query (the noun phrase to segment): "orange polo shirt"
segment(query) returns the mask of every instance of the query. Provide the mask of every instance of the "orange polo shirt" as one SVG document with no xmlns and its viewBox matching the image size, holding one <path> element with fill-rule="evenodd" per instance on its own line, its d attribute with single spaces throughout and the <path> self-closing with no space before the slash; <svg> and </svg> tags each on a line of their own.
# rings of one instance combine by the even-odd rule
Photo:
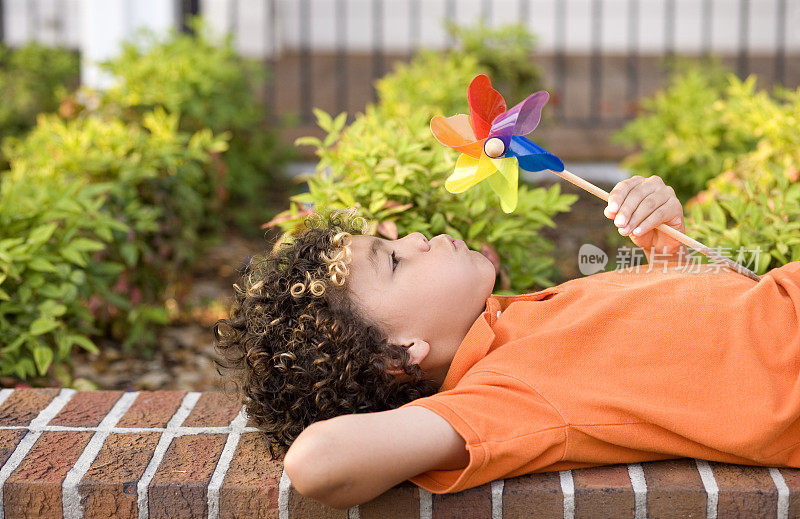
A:
<svg viewBox="0 0 800 519">
<path fill-rule="evenodd" d="M 529 473 L 684 457 L 753 465 L 800 467 L 800 260 L 772 270 L 758 282 L 717 265 L 718 272 L 688 273 L 683 267 L 643 266 L 594 274 L 526 295 L 488 297 L 485 310 L 471 327 L 455 355 L 442 387 L 437 393 L 402 406 L 422 406 L 442 416 L 465 439 L 470 461 L 462 470 L 431 470 L 410 480 L 433 494 L 456 492 L 495 480 Z"/>
</svg>

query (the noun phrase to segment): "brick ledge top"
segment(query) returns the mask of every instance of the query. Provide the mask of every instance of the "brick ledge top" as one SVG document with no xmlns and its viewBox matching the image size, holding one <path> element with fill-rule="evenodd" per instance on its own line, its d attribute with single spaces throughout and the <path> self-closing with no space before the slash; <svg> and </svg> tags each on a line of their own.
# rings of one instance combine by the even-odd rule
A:
<svg viewBox="0 0 800 519">
<path fill-rule="evenodd" d="M 144 519 L 165 517 L 254 518 L 350 518 L 519 517 L 678 517 L 800 517 L 800 469 L 741 466 L 687 458 L 528 475 L 497 481 L 455 494 L 436 496 L 406 481 L 373 500 L 345 511 L 328 508 L 295 492 L 279 461 L 270 461 L 265 441 L 233 396 L 218 392 L 152 391 L 129 392 L 23 388 L 0 390 L 0 519 L 23 517 L 111 517 Z"/>
</svg>

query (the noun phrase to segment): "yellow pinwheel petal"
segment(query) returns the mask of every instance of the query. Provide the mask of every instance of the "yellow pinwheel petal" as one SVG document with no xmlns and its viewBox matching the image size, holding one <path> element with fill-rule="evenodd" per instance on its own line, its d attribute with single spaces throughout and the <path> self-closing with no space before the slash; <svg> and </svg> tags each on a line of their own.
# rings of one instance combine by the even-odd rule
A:
<svg viewBox="0 0 800 519">
<path fill-rule="evenodd" d="M 481 155 L 480 159 L 476 159 L 466 154 L 461 154 L 457 160 L 454 172 L 446 179 L 445 186 L 446 190 L 454 194 L 463 192 L 485 179 L 497 171 L 497 167 L 492 159 L 485 154 Z"/>
<path fill-rule="evenodd" d="M 502 210 L 506 213 L 510 213 L 514 211 L 518 202 L 518 187 L 519 167 L 517 159 L 513 157 L 502 159 L 492 159 L 495 166 L 501 175 L 491 175 L 488 180 L 490 186 L 500 198 Z"/>
</svg>

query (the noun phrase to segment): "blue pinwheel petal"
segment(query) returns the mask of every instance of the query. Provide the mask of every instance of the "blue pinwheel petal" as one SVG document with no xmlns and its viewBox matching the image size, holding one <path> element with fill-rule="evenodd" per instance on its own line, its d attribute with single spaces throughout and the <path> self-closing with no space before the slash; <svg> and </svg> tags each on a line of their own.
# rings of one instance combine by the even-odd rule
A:
<svg viewBox="0 0 800 519">
<path fill-rule="evenodd" d="M 564 170 L 564 164 L 560 158 L 523 136 L 514 135 L 511 139 L 510 144 L 502 158 L 517 157 L 520 168 L 526 171 L 535 172 L 545 170 L 551 170 L 560 172 Z"/>
</svg>

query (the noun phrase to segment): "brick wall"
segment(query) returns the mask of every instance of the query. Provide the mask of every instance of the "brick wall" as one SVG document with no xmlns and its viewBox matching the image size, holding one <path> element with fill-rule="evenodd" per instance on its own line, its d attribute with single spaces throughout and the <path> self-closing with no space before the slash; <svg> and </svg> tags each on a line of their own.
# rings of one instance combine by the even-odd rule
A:
<svg viewBox="0 0 800 519">
<path fill-rule="evenodd" d="M 434 495 L 405 481 L 369 503 L 343 511 L 327 508 L 296 493 L 278 461 L 270 461 L 264 440 L 235 401 L 221 393 L 86 391 L 24 388 L 0 390 L 0 519 L 24 517 L 177 518 L 209 517 L 276 518 L 513 518 L 631 517 L 638 518 L 730 517 L 775 518 L 800 517 L 800 470 L 742 466 L 687 459 L 610 466 L 532 475 L 497 481 L 456 494 Z"/>
</svg>

